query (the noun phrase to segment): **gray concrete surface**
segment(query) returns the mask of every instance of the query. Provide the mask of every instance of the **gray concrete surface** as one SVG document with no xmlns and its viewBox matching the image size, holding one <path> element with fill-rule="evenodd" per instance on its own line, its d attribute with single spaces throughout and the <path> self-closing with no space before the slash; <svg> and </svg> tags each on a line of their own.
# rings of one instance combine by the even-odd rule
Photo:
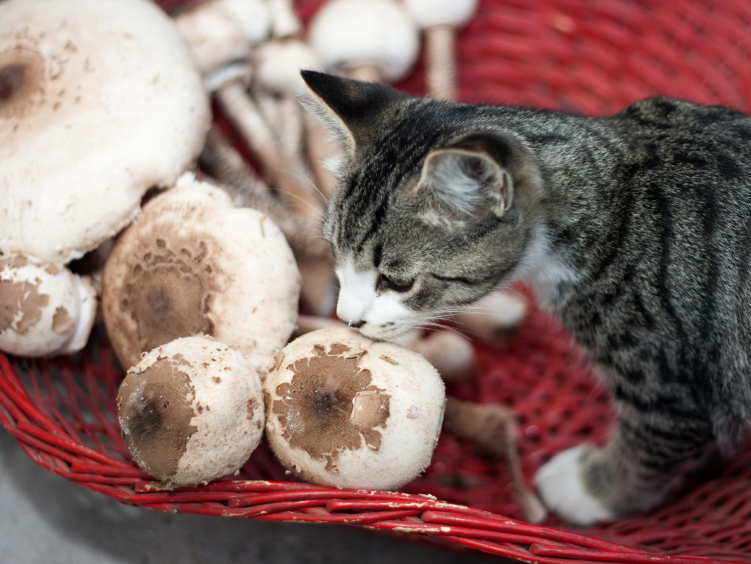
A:
<svg viewBox="0 0 751 564">
<path fill-rule="evenodd" d="M 478 564 L 498 563 L 503 561 L 474 552 L 457 553 L 421 543 L 410 542 L 391 535 L 340 526 L 259 522 L 241 519 L 169 514 L 123 505 L 110 498 L 69 482 L 48 472 L 31 461 L 7 432 L 0 427 L 0 562 L 4 564 L 218 564 L 379 564 L 383 563 Z"/>
</svg>

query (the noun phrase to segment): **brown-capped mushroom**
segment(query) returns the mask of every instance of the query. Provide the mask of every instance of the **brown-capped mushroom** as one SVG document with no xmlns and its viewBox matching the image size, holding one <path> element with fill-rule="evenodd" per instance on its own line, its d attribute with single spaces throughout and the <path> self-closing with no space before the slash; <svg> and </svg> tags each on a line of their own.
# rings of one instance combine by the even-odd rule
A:
<svg viewBox="0 0 751 564">
<path fill-rule="evenodd" d="M 139 212 L 142 195 L 153 186 L 172 185 L 198 156 L 211 119 L 208 95 L 188 51 L 170 19 L 153 3 L 145 0 L 7 0 L 0 3 L 0 207 L 0 253 L 27 252 L 60 266 L 96 247 L 131 222 Z"/>
<path fill-rule="evenodd" d="M 206 337 L 188 337 L 175 340 L 153 350 L 128 372 L 120 387 L 117 398 L 118 411 L 122 434 L 134 459 L 145 472 L 162 481 L 165 487 L 177 487 L 204 483 L 238 471 L 258 445 L 262 437 L 265 418 L 260 378 L 252 364 L 240 353 L 228 345 Z"/>
<path fill-rule="evenodd" d="M 96 316 L 97 306 L 96 293 L 88 278 L 74 275 L 67 269 L 24 253 L 15 253 L 0 258 L 0 350 L 10 354 L 33 357 L 74 353 L 85 346 Z"/>
<path fill-rule="evenodd" d="M 266 436 L 276 456 L 291 472 L 305 481 L 345 488 L 396 489 L 410 481 L 428 466 L 438 438 L 444 413 L 445 388 L 437 372 L 421 355 L 394 344 L 370 341 L 351 329 L 325 329 L 306 334 L 286 346 L 277 357 L 275 369 L 269 373 L 264 384 L 267 414 Z"/>
<path fill-rule="evenodd" d="M 260 212 L 249 208 L 234 208 L 226 192 L 185 174 L 175 187 L 149 201 L 144 207 L 142 215 L 121 235 L 104 268 L 102 304 L 107 331 L 119 360 L 127 368 L 137 363 L 143 353 L 177 338 L 194 335 L 209 335 L 238 349 L 263 373 L 271 367 L 275 351 L 286 343 L 295 326 L 300 284 L 299 275 L 290 246 L 276 225 Z"/>
</svg>

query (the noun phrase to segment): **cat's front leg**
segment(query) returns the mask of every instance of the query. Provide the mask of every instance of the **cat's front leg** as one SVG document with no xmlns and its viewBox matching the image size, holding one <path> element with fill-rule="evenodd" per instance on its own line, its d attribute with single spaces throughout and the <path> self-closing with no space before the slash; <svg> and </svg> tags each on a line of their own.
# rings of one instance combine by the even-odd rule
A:
<svg viewBox="0 0 751 564">
<path fill-rule="evenodd" d="M 590 445 L 580 445 L 562 452 L 555 456 L 538 471 L 534 480 L 543 501 L 550 509 L 569 523 L 581 525 L 588 525 L 653 506 L 701 459 L 711 436 L 706 420 L 676 417 L 673 421 L 661 415 L 639 413 L 635 408 L 628 406 L 621 410 L 620 422 L 607 446 L 601 449 Z"/>
</svg>

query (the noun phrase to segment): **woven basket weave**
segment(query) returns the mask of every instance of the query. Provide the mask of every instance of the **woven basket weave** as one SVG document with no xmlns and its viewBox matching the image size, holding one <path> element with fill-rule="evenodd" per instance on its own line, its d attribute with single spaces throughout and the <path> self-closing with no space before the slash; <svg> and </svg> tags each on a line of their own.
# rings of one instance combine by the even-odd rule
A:
<svg viewBox="0 0 751 564">
<path fill-rule="evenodd" d="M 114 398 L 123 375 L 100 328 L 82 353 L 69 358 L 33 361 L 0 355 L 0 421 L 35 462 L 67 479 L 127 503 L 159 510 L 271 520 L 341 523 L 417 534 L 519 560 L 538 562 L 706 562 L 703 556 L 718 561 L 751 562 L 751 448 L 706 470 L 701 480 L 689 482 L 657 510 L 589 529 L 568 529 L 553 518 L 543 527 L 524 524 L 508 483 L 512 480 L 505 466 L 480 459 L 448 436 L 442 436 L 428 471 L 399 493 L 340 490 L 292 482 L 263 444 L 237 476 L 204 486 L 172 492 L 158 491 L 152 480 L 133 463 L 120 436 Z M 611 113 L 640 98 L 667 93 L 701 102 L 729 104 L 750 111 L 751 3 L 734 0 L 550 0 L 483 0 L 478 14 L 459 37 L 461 99 L 468 102 L 516 103 L 596 114 Z M 478 343 L 475 377 L 449 391 L 460 398 L 513 405 L 521 433 L 519 445 L 525 475 L 529 478 L 552 454 L 586 440 L 602 444 L 615 419 L 604 390 L 596 384 L 580 351 L 557 323 L 535 308 L 522 331 L 507 347 L 495 349 Z M 421 64 L 400 87 L 412 94 L 424 93 Z M 305 21 L 315 12 L 321 0 L 300 0 L 297 5 Z M 165 0 L 158 2 L 168 11 L 182 2 Z"/>
</svg>

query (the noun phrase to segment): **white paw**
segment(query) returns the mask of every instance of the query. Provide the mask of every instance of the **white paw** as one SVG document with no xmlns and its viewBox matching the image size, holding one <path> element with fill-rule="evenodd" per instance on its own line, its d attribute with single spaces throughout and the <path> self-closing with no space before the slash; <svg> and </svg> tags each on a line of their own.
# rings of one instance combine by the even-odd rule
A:
<svg viewBox="0 0 751 564">
<path fill-rule="evenodd" d="M 590 525 L 596 522 L 614 518 L 616 514 L 587 492 L 581 478 L 580 461 L 584 453 L 595 448 L 589 445 L 580 445 L 559 453 L 538 470 L 534 478 L 534 482 L 543 501 L 549 509 L 571 524 L 582 525 Z"/>
</svg>

